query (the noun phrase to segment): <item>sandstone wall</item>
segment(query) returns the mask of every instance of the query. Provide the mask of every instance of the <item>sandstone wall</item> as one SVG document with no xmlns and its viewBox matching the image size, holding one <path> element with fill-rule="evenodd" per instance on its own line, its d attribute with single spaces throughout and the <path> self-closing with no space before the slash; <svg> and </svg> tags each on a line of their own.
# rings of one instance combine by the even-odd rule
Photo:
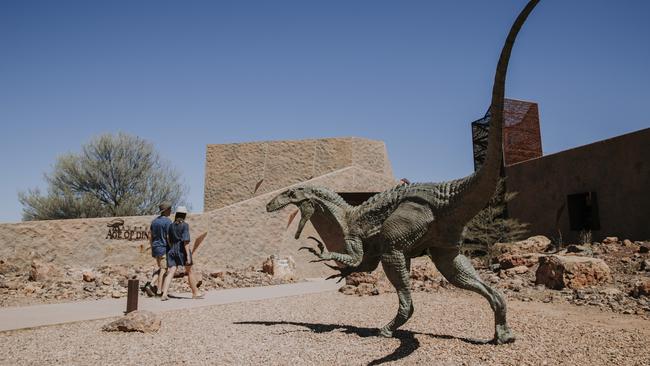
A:
<svg viewBox="0 0 650 366">
<path fill-rule="evenodd" d="M 592 230 L 593 240 L 600 241 L 607 236 L 615 236 L 637 240 L 650 240 L 650 156 L 646 151 L 650 143 L 650 129 L 645 129 L 636 132 L 616 137 L 510 166 L 506 168 L 508 190 L 519 193 L 508 205 L 508 212 L 512 217 L 531 224 L 529 232 L 557 239 L 560 230 L 565 243 L 573 243 L 580 242 L 580 231 L 571 231 L 567 195 L 590 192 L 596 192 L 600 226 L 600 230 Z"/>
<path fill-rule="evenodd" d="M 293 239 L 299 219 L 299 215 L 288 225 L 289 215 L 296 210 L 293 206 L 274 213 L 266 213 L 265 204 L 282 190 L 271 191 L 220 209 L 200 214 L 190 214 L 187 220 L 194 238 L 204 231 L 209 231 L 208 236 L 196 256 L 197 266 L 208 268 L 240 268 L 250 266 L 260 267 L 264 259 L 271 254 L 294 255 L 298 275 L 304 277 L 322 276 L 330 271 L 321 263 L 310 264 L 311 254 L 296 251 L 301 246 L 315 244 L 306 239 L 309 235 L 320 237 L 312 224 L 307 224 L 300 240 Z M 109 224 L 114 218 L 93 219 L 84 219 L 41 221 L 10 224 L 0 224 L 0 258 L 14 258 L 24 264 L 35 258 L 40 258 L 57 264 L 94 267 L 105 264 L 152 264 L 147 240 L 142 238 L 133 240 L 108 238 Z M 301 184 L 324 186 L 340 192 L 371 191 L 382 191 L 397 184 L 391 176 L 352 166 L 323 175 Z M 122 218 L 126 227 L 148 228 L 153 216 Z M 332 247 L 340 247 L 341 243 L 329 242 Z"/>
<path fill-rule="evenodd" d="M 350 166 L 356 166 L 375 173 L 392 178 L 392 170 L 384 143 L 380 141 L 349 137 L 350 138 L 337 138 L 228 144 L 208 145 L 206 155 L 204 206 L 206 212 L 223 207 L 291 185 L 301 182 Z M 368 191 L 368 187 L 362 187 L 361 191 Z"/>
</svg>

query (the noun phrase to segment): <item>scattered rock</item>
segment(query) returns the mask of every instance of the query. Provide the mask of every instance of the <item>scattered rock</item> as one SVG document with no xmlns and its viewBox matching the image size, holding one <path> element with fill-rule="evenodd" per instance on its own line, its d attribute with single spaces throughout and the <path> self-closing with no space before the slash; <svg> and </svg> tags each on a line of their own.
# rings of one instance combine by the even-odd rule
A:
<svg viewBox="0 0 650 366">
<path fill-rule="evenodd" d="M 645 259 L 645 260 L 641 262 L 640 269 L 641 270 L 646 271 L 650 271 L 650 259 Z"/>
<path fill-rule="evenodd" d="M 436 270 L 435 266 L 431 264 L 432 265 L 423 265 L 413 266 L 410 274 L 410 278 L 415 281 L 424 281 L 422 282 L 431 281 L 437 281 L 441 278 L 441 274 Z"/>
<path fill-rule="evenodd" d="M 351 285 L 345 285 L 339 288 L 339 292 L 340 292 L 346 295 L 354 295 L 356 292 L 356 287 Z"/>
<path fill-rule="evenodd" d="M 9 263 L 4 260 L 0 260 L 0 275 L 4 275 L 17 272 L 19 270 L 17 266 L 11 263 Z"/>
<path fill-rule="evenodd" d="M 108 286 L 112 284 L 112 281 L 110 277 L 106 276 L 104 276 L 101 281 L 103 285 L 107 285 Z"/>
<path fill-rule="evenodd" d="M 39 288 L 32 284 L 28 284 L 23 287 L 23 291 L 27 294 L 31 294 L 37 291 L 38 289 Z"/>
<path fill-rule="evenodd" d="M 588 256 L 592 256 L 594 254 L 593 253 L 592 249 L 585 245 L 570 245 L 566 248 L 566 252 L 576 254 Z"/>
<path fill-rule="evenodd" d="M 356 272 L 358 273 L 353 273 L 346 277 L 346 285 L 357 286 L 363 283 L 366 283 L 374 285 L 378 282 L 378 278 L 369 273 L 361 272 Z"/>
<path fill-rule="evenodd" d="M 524 285 L 524 284 L 523 280 L 519 278 L 516 278 L 506 284 L 507 288 L 516 292 L 517 292 L 521 291 Z"/>
<path fill-rule="evenodd" d="M 134 331 L 146 333 L 152 332 L 156 332 L 160 329 L 161 323 L 161 317 L 152 312 L 144 310 L 136 310 L 115 321 L 105 325 L 101 330 L 108 331 L 113 331 L 134 332 Z"/>
<path fill-rule="evenodd" d="M 518 274 L 523 274 L 529 271 L 529 269 L 527 266 L 523 265 L 515 267 L 506 270 L 506 274 L 510 276 Z"/>
<path fill-rule="evenodd" d="M 611 281 L 611 275 L 609 266 L 601 259 L 585 257 L 552 255 L 540 258 L 540 264 L 536 274 L 536 284 L 544 284 L 547 288 L 560 289 L 567 287 L 575 289 L 591 285 L 595 285 Z"/>
<path fill-rule="evenodd" d="M 88 271 L 84 271 L 82 274 L 83 281 L 86 282 L 94 282 L 95 280 L 95 276 L 92 272 Z"/>
<path fill-rule="evenodd" d="M 640 297 L 641 296 L 650 296 L 650 279 L 642 279 L 644 280 L 640 280 L 634 284 L 634 287 L 631 292 L 630 295 L 636 298 Z"/>
<path fill-rule="evenodd" d="M 262 272 L 272 275 L 273 273 L 273 263 L 274 255 L 272 255 L 269 257 L 263 262 L 262 267 Z"/>
<path fill-rule="evenodd" d="M 607 296 L 618 296 L 623 294 L 624 293 L 620 290 L 616 288 L 612 287 L 608 288 L 606 288 L 599 291 L 600 294 Z"/>
<path fill-rule="evenodd" d="M 601 242 L 606 245 L 614 244 L 618 244 L 619 240 L 619 238 L 617 237 L 607 237 Z"/>
<path fill-rule="evenodd" d="M 637 249 L 637 245 L 632 242 L 632 241 L 628 239 L 624 239 L 626 240 L 623 240 L 622 244 L 624 247 L 633 248 Z"/>
<path fill-rule="evenodd" d="M 520 266 L 524 266 L 531 267 L 535 265 L 539 262 L 539 257 L 545 256 L 542 254 L 536 253 L 514 254 L 509 253 L 505 253 L 497 257 L 496 259 L 498 262 L 500 269 L 507 269 Z"/>
<path fill-rule="evenodd" d="M 276 257 L 275 255 L 271 255 L 262 265 L 262 271 L 271 275 L 275 278 L 291 278 L 295 277 L 295 262 L 292 256 L 280 257 Z"/>
<path fill-rule="evenodd" d="M 120 298 L 122 297 L 122 293 L 119 291 L 114 291 L 111 293 L 111 297 L 114 298 Z"/>
<path fill-rule="evenodd" d="M 29 281 L 43 281 L 50 280 L 59 274 L 59 272 L 55 266 L 49 263 L 46 263 L 39 260 L 33 260 L 31 264 L 31 268 L 29 274 Z"/>
<path fill-rule="evenodd" d="M 643 254 L 644 253 L 649 253 L 650 251 L 650 242 L 641 242 L 639 246 L 638 252 Z"/>
<path fill-rule="evenodd" d="M 210 273 L 210 277 L 214 278 L 223 279 L 225 275 L 224 271 L 215 271 Z"/>
<path fill-rule="evenodd" d="M 493 249 L 498 253 L 509 253 L 513 254 L 528 253 L 540 253 L 544 252 L 549 249 L 551 245 L 551 241 L 547 237 L 539 235 L 541 236 L 534 236 L 524 240 L 512 243 L 498 243 L 494 244 Z"/>
<path fill-rule="evenodd" d="M 21 287 L 21 283 L 18 281 L 5 281 L 2 286 L 8 289 L 9 290 L 17 290 Z"/>
</svg>

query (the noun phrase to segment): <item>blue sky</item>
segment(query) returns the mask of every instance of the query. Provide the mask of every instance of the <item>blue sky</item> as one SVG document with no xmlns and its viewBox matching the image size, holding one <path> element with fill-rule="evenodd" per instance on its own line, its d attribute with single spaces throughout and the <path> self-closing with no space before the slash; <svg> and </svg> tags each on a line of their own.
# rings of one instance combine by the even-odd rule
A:
<svg viewBox="0 0 650 366">
<path fill-rule="evenodd" d="M 78 151 L 83 143 L 102 133 L 122 131 L 148 139 L 181 172 L 190 189 L 189 198 L 195 212 L 203 209 L 205 144 L 266 140 L 353 136 L 384 140 L 396 175 L 416 181 L 437 181 L 467 176 L 472 170 L 470 122 L 482 116 L 489 104 L 494 68 L 506 33 L 525 1 L 151 1 L 5 1 L 0 2 L 0 115 L 4 174 L 0 182 L 0 222 L 20 221 L 21 211 L 16 192 L 44 185 L 43 177 L 61 154 Z M 650 126 L 650 1 L 577 1 L 542 0 L 521 32 L 511 58 L 506 97 L 539 102 L 544 153 L 552 153 Z"/>
</svg>

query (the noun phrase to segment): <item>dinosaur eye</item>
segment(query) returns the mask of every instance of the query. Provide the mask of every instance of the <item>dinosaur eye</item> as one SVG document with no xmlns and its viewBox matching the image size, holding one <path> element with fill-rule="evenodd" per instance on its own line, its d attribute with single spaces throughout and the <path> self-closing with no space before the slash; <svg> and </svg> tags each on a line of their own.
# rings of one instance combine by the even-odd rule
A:
<svg viewBox="0 0 650 366">
<path fill-rule="evenodd" d="M 296 195 L 294 191 L 290 191 L 288 194 L 289 197 L 292 198 L 296 198 Z"/>
</svg>

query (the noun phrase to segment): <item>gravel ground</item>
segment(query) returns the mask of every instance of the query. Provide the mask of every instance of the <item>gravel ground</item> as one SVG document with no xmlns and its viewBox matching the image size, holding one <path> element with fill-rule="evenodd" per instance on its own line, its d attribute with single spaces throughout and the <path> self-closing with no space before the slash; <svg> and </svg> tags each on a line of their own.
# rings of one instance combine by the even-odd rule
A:
<svg viewBox="0 0 650 366">
<path fill-rule="evenodd" d="M 396 294 L 386 294 L 370 297 L 348 296 L 335 292 L 263 301 L 198 308 L 164 313 L 161 331 L 155 334 L 103 332 L 99 329 L 110 320 L 102 320 L 0 333 L 0 364 L 23 365 L 46 364 L 84 365 L 98 364 L 219 365 L 372 365 L 383 364 L 492 365 L 650 365 L 650 357 L 647 346 L 650 336 L 650 322 L 635 315 L 604 313 L 597 310 L 560 304 L 509 302 L 509 320 L 519 339 L 513 344 L 505 345 L 478 344 L 471 339 L 488 340 L 493 334 L 493 317 L 486 301 L 474 294 L 443 290 L 436 294 L 414 293 L 416 311 L 413 317 L 392 340 L 371 336 L 376 327 L 391 319 L 396 309 Z"/>
</svg>

